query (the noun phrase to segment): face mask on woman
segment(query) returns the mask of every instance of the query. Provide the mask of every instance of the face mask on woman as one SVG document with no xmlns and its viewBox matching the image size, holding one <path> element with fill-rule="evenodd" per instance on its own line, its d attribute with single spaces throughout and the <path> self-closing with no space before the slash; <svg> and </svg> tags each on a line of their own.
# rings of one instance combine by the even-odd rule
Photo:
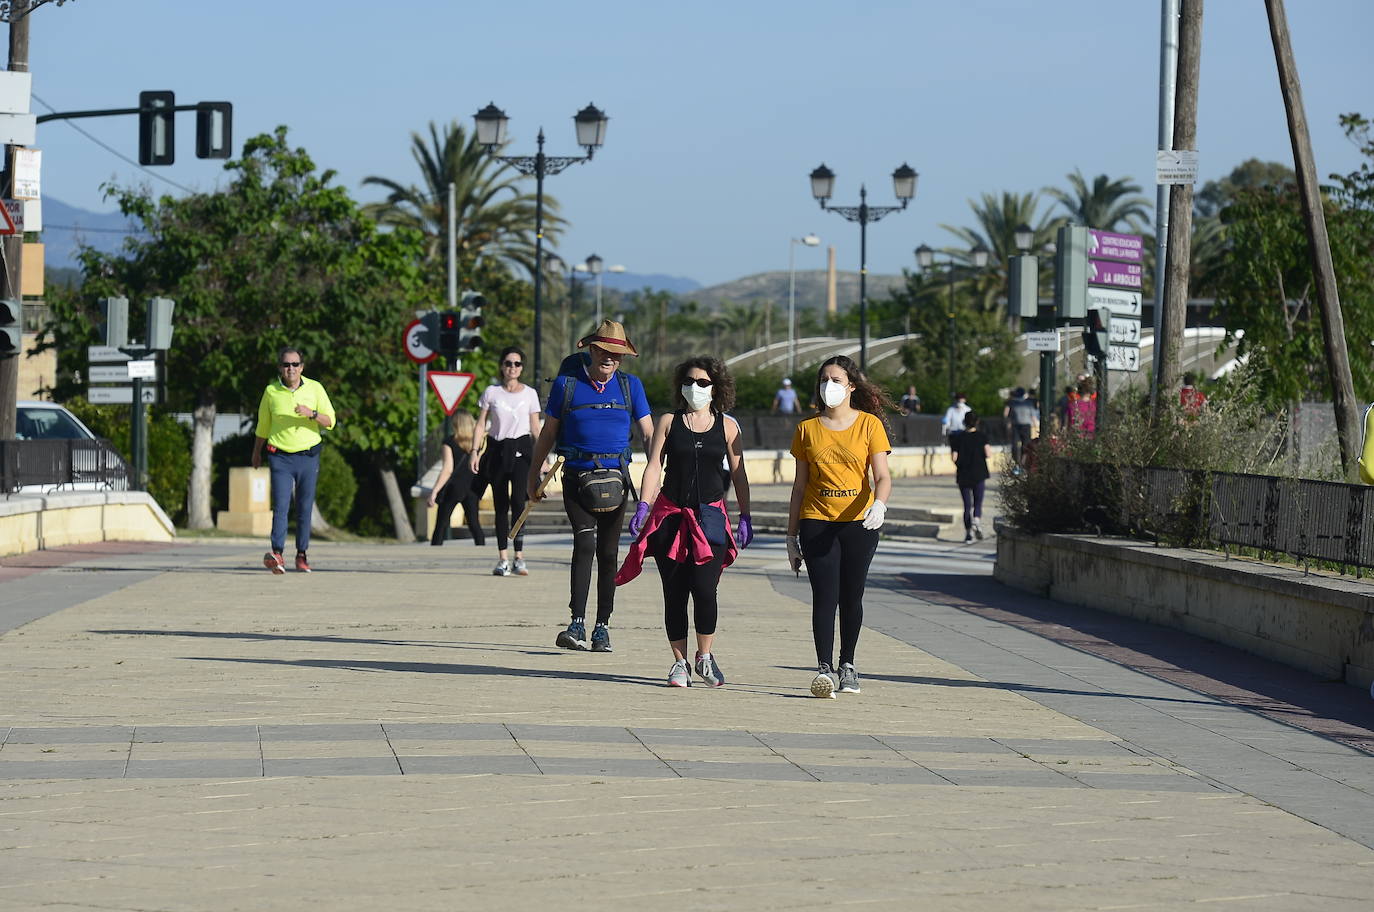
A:
<svg viewBox="0 0 1374 912">
<path fill-rule="evenodd" d="M 826 380 L 821 387 L 821 398 L 826 407 L 834 408 L 843 403 L 848 393 L 847 384 L 838 380 Z"/>
<path fill-rule="evenodd" d="M 713 393 L 713 386 L 701 387 L 694 384 L 686 384 L 679 389 L 690 410 L 696 411 L 703 408 L 711 402 Z"/>
</svg>

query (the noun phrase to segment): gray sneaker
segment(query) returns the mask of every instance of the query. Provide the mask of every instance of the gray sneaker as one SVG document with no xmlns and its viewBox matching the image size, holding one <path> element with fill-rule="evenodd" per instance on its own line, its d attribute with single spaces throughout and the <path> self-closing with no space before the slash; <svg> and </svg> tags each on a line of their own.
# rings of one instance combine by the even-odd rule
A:
<svg viewBox="0 0 1374 912">
<path fill-rule="evenodd" d="M 528 576 L 528 571 L 524 558 L 516 558 L 511 566 L 511 570 L 514 575 L 523 576 Z"/>
<path fill-rule="evenodd" d="M 713 654 L 708 653 L 704 654 L 698 653 L 695 659 L 695 668 L 696 672 L 708 686 L 717 687 L 726 683 L 723 674 L 715 660 Z"/>
<path fill-rule="evenodd" d="M 513 574 L 508 560 L 499 560 L 492 572 L 493 576 L 505 577 Z"/>
<path fill-rule="evenodd" d="M 818 671 L 810 686 L 811 693 L 817 698 L 834 698 L 838 683 L 833 671 L 827 663 L 819 663 Z"/>
<path fill-rule="evenodd" d="M 976 539 L 980 541 L 984 539 L 984 534 L 981 528 L 981 519 L 974 519 L 973 532 Z"/>
<path fill-rule="evenodd" d="M 839 693 L 850 693 L 857 694 L 861 692 L 857 673 L 855 667 L 852 663 L 841 663 L 839 670 Z"/>
<path fill-rule="evenodd" d="M 670 669 L 667 681 L 668 685 L 672 687 L 691 687 L 691 672 L 688 666 L 687 660 L 684 658 L 676 661 Z"/>
</svg>

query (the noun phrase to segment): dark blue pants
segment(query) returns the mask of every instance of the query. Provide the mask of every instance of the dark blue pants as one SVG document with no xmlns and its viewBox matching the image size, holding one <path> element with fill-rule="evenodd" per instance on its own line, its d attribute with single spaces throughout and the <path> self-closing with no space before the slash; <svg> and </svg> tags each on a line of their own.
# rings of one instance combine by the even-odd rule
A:
<svg viewBox="0 0 1374 912">
<path fill-rule="evenodd" d="M 320 444 L 305 451 L 290 453 L 279 450 L 268 454 L 271 483 L 273 514 L 271 537 L 271 547 L 274 552 L 284 552 L 290 506 L 294 489 L 297 511 L 296 547 L 298 552 L 307 552 L 310 541 L 310 532 L 320 457 Z"/>
</svg>

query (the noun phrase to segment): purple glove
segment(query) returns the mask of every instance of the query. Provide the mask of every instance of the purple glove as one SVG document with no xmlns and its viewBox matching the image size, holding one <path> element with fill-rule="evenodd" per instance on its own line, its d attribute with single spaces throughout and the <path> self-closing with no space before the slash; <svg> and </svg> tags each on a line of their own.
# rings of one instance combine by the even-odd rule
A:
<svg viewBox="0 0 1374 912">
<path fill-rule="evenodd" d="M 751 543 L 754 536 L 753 533 L 751 520 L 749 514 L 740 514 L 737 525 L 736 540 L 737 546 L 742 549 L 747 547 Z"/>
<path fill-rule="evenodd" d="M 638 538 L 640 532 L 648 518 L 650 511 L 650 506 L 647 502 L 639 501 L 636 511 L 629 524 L 629 531 L 632 537 Z"/>
</svg>

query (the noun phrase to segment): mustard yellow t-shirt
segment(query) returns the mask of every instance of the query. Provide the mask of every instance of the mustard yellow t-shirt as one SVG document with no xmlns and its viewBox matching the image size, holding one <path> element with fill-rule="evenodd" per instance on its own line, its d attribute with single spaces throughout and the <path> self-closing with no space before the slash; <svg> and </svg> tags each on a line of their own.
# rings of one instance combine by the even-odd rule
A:
<svg viewBox="0 0 1374 912">
<path fill-rule="evenodd" d="M 808 464 L 809 472 L 799 518 L 832 521 L 859 521 L 874 499 L 868 471 L 869 458 L 874 454 L 889 452 L 891 448 L 886 431 L 880 419 L 870 413 L 861 411 L 851 426 L 842 432 L 824 428 L 818 415 L 798 423 L 791 448 L 792 456 Z"/>
</svg>

